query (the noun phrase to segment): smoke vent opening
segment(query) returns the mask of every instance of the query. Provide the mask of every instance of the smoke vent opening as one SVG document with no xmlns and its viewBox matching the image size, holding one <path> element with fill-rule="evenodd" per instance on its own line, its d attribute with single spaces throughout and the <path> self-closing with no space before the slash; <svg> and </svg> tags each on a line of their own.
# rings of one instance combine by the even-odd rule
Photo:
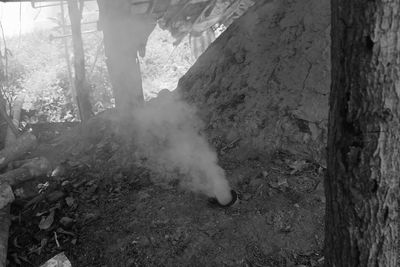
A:
<svg viewBox="0 0 400 267">
<path fill-rule="evenodd" d="M 218 198 L 220 197 L 218 196 L 211 198 L 209 198 L 208 201 L 209 205 L 213 207 L 218 207 L 227 208 L 233 206 L 239 202 L 239 200 L 238 193 L 234 190 L 230 190 L 231 197 L 230 201 L 226 202 L 222 202 L 224 201 Z"/>
</svg>

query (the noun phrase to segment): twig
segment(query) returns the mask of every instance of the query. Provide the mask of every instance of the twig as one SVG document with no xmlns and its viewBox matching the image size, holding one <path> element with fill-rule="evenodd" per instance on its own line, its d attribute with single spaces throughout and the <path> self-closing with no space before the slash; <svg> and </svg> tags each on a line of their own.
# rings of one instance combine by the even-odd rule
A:
<svg viewBox="0 0 400 267">
<path fill-rule="evenodd" d="M 59 245 L 58 237 L 56 231 L 52 232 L 54 233 L 55 243 L 56 241 L 57 248 L 60 248 L 60 243 Z"/>
<path fill-rule="evenodd" d="M 226 145 L 222 148 L 221 147 L 220 152 L 221 154 L 225 153 L 226 150 L 229 149 L 233 148 L 241 139 L 240 137 L 234 140 L 230 143 Z"/>
</svg>

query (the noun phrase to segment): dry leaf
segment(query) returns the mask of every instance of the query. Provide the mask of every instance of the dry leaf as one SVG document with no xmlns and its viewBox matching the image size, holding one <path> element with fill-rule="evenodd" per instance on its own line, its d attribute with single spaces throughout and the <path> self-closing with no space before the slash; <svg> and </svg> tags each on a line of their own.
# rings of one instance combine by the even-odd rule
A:
<svg viewBox="0 0 400 267">
<path fill-rule="evenodd" d="M 73 197 L 66 197 L 65 200 L 67 205 L 70 207 L 74 204 L 75 201 Z"/>
<path fill-rule="evenodd" d="M 55 210 L 53 209 L 47 217 L 45 217 L 43 216 L 39 224 L 39 228 L 43 230 L 46 230 L 50 228 L 54 221 Z"/>
<path fill-rule="evenodd" d="M 71 267 L 72 265 L 71 263 L 65 255 L 63 251 L 62 253 L 58 254 L 48 261 L 43 265 L 40 267 Z"/>
</svg>

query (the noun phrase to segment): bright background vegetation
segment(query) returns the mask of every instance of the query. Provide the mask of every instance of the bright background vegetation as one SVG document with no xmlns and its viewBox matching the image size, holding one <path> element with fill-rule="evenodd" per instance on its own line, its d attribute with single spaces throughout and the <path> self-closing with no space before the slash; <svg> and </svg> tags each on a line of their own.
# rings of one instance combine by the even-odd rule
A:
<svg viewBox="0 0 400 267">
<path fill-rule="evenodd" d="M 73 121 L 77 120 L 77 110 L 72 100 L 63 43 L 63 39 L 49 40 L 50 34 L 59 35 L 59 32 L 48 30 L 42 30 L 5 39 L 8 51 L 7 64 L 8 79 L 2 86 L 7 99 L 11 104 L 15 97 L 21 93 L 25 95 L 24 109 L 30 111 L 30 117 L 25 119 L 30 123 L 41 122 L 52 122 Z M 153 97 L 162 89 L 175 90 L 179 78 L 189 69 L 193 62 L 188 41 L 186 40 L 177 47 L 172 47 L 173 40 L 169 33 L 157 27 L 149 38 L 146 56 L 140 59 L 144 92 L 146 99 Z M 90 84 L 92 105 L 95 113 L 113 107 L 113 100 L 105 62 L 104 50 L 101 45 L 99 56 L 94 66 L 96 54 L 102 39 L 101 32 L 91 34 L 83 34 L 86 59 L 86 67 L 88 80 Z M 73 59 L 71 41 L 68 37 L 70 56 L 71 63 Z M 1 49 L 4 51 L 4 41 Z"/>
</svg>

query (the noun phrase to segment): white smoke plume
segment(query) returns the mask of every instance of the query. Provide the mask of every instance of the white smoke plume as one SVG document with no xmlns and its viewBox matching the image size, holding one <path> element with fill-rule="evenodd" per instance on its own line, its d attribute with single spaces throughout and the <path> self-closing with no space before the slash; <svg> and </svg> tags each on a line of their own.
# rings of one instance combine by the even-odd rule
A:
<svg viewBox="0 0 400 267">
<path fill-rule="evenodd" d="M 196 115 L 196 110 L 178 97 L 171 93 L 167 93 L 163 90 L 159 97 L 151 101 L 134 112 L 135 128 L 135 135 L 140 154 L 146 156 L 148 165 L 159 172 L 170 173 L 179 173 L 180 185 L 195 192 L 200 192 L 210 197 L 216 197 L 221 204 L 227 204 L 231 199 L 230 187 L 225 175 L 225 171 L 219 166 L 216 152 L 209 144 L 206 139 L 200 132 L 203 127 L 201 120 Z"/>
</svg>

